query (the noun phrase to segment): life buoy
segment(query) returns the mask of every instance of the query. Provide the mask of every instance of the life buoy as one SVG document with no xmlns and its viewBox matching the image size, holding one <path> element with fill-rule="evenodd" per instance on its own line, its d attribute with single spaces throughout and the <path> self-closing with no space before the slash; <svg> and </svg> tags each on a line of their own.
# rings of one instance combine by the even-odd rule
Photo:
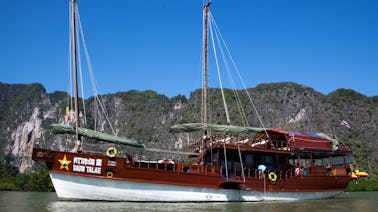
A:
<svg viewBox="0 0 378 212">
<path fill-rule="evenodd" d="M 108 178 L 112 178 L 113 176 L 113 172 L 109 171 L 106 173 L 106 177 Z"/>
<path fill-rule="evenodd" d="M 117 152 L 117 149 L 115 147 L 111 147 L 107 149 L 106 154 L 107 156 L 112 158 L 116 156 Z"/>
<path fill-rule="evenodd" d="M 272 183 L 276 183 L 277 179 L 277 175 L 273 172 L 271 172 L 268 174 L 268 178 Z"/>
</svg>

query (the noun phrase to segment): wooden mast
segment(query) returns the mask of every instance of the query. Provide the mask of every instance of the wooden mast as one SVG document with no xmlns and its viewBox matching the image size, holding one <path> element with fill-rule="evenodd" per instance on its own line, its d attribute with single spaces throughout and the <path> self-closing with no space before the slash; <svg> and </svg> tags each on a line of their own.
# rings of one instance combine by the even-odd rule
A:
<svg viewBox="0 0 378 212">
<path fill-rule="evenodd" d="M 207 95 L 208 81 L 208 53 L 208 13 L 211 2 L 209 2 L 204 6 L 203 11 L 203 83 L 202 104 L 202 122 L 203 124 L 207 124 L 208 120 L 207 113 L 208 99 Z M 205 134 L 206 136 L 207 132 L 205 129 Z"/>
<path fill-rule="evenodd" d="M 76 0 L 71 0 L 71 48 L 72 64 L 74 79 L 74 102 L 75 118 L 76 138 L 76 143 L 75 147 L 76 151 L 80 151 L 81 145 L 80 138 L 78 134 L 78 130 L 76 130 L 80 127 L 79 118 L 79 108 L 78 97 L 79 99 L 78 90 L 78 82 L 77 65 L 76 44 Z"/>
</svg>

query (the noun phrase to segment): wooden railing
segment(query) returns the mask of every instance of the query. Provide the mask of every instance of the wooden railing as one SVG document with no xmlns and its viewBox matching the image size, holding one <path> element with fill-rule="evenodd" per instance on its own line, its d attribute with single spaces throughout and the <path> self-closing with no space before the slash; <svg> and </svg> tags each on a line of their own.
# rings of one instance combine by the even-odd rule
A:
<svg viewBox="0 0 378 212">
<path fill-rule="evenodd" d="M 185 163 L 169 164 L 171 163 L 159 163 L 155 161 L 141 160 L 130 163 L 126 163 L 126 167 L 130 167 L 152 169 L 164 170 L 171 171 L 189 173 L 196 173 L 210 175 L 217 175 L 221 176 L 226 177 L 226 172 L 225 168 L 219 165 L 210 165 L 212 164 L 205 165 Z M 335 167 L 331 170 L 323 166 L 315 166 L 306 168 L 306 172 L 301 172 L 300 176 L 301 175 L 306 176 L 306 175 L 313 176 L 327 176 L 325 175 L 334 176 L 338 176 L 347 175 L 345 167 Z M 289 179 L 294 177 L 299 174 L 295 171 L 296 167 L 285 170 L 274 170 L 273 172 L 277 175 L 277 179 L 282 180 Z M 245 178 L 256 178 L 260 179 L 263 178 L 263 174 L 259 173 L 258 169 L 250 168 L 244 168 L 244 174 Z M 243 173 L 240 169 L 229 169 L 227 174 L 228 178 L 243 177 Z M 270 171 L 264 174 L 266 178 Z"/>
<path fill-rule="evenodd" d="M 138 160 L 140 161 L 135 161 L 132 163 L 126 163 L 126 167 L 144 168 L 151 169 L 165 170 L 172 171 L 190 173 L 199 173 L 204 174 L 219 175 L 221 166 L 217 165 L 201 165 L 197 164 L 181 163 L 174 164 L 166 163 L 159 163 L 155 161 L 143 160 Z"/>
</svg>

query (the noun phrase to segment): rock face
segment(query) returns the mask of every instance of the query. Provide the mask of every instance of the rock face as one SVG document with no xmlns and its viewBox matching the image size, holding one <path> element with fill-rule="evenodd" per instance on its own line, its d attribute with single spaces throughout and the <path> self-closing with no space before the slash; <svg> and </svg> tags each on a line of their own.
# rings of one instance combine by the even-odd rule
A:
<svg viewBox="0 0 378 212">
<path fill-rule="evenodd" d="M 19 169 L 20 172 L 23 172 L 31 166 L 30 156 L 32 152 L 32 148 L 35 140 L 40 138 L 42 133 L 41 132 L 41 124 L 42 120 L 38 118 L 39 112 L 39 108 L 35 108 L 29 120 L 20 124 L 15 131 L 12 132 L 11 138 L 14 142 L 10 153 L 20 160 Z"/>
<path fill-rule="evenodd" d="M 13 85 L 0 83 L 0 136 L 0 146 L 1 150 L 0 157 L 7 163 L 18 167 L 20 172 L 29 172 L 33 164 L 31 158 L 31 154 L 33 146 L 43 144 L 51 145 L 50 141 L 46 137 L 48 134 L 48 126 L 58 120 L 59 115 L 59 111 L 57 110 L 61 105 L 65 95 L 62 93 L 46 94 L 44 87 L 40 84 L 20 85 Z"/>
<path fill-rule="evenodd" d="M 367 97 L 352 90 L 340 89 L 325 96 L 311 88 L 293 83 L 262 84 L 249 90 L 258 114 L 249 102 L 248 96 L 240 90 L 239 95 L 247 121 L 250 126 L 260 127 L 259 116 L 263 122 L 264 126 L 289 130 L 323 132 L 336 135 L 342 140 L 354 144 L 363 145 L 369 152 L 364 152 L 364 163 L 372 170 L 377 168 L 378 156 L 372 153 L 378 150 L 378 97 Z M 32 146 L 39 146 L 57 149 L 64 149 L 66 145 L 66 137 L 50 137 L 49 124 L 64 122 L 65 110 L 67 103 L 68 95 L 63 92 L 56 92 L 48 95 L 42 85 L 38 84 L 21 85 L 0 83 L 0 159 L 6 163 L 17 166 L 22 173 L 31 171 L 33 166 L 31 158 Z M 164 148 L 168 149 L 179 148 L 188 143 L 186 138 L 180 138 L 169 132 L 169 127 L 178 123 L 197 122 L 201 120 L 200 110 L 201 106 L 201 90 L 192 91 L 189 99 L 181 95 L 171 98 L 158 94 L 153 91 L 131 91 L 105 95 L 101 97 L 104 103 L 103 107 L 107 112 L 113 128 L 117 135 L 135 139 L 152 148 Z M 97 108 L 102 108 L 96 102 L 94 98 L 90 98 L 86 101 L 87 119 L 87 125 L 100 131 L 111 132 L 111 128 L 102 113 L 92 113 Z M 210 89 L 210 123 L 226 124 L 226 120 L 220 91 L 216 89 Z M 244 124 L 240 111 L 234 101 L 233 91 L 226 90 L 225 94 L 228 104 L 228 109 L 231 115 L 231 124 L 238 125 Z M 350 129 L 340 126 L 341 120 L 346 120 L 351 125 Z"/>
</svg>

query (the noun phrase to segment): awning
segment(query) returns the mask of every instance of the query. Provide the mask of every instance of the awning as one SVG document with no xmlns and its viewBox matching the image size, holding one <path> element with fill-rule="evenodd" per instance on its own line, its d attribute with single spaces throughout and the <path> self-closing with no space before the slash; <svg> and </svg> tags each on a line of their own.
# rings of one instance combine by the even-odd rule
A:
<svg viewBox="0 0 378 212">
<path fill-rule="evenodd" d="M 94 130 L 83 128 L 78 128 L 78 134 L 82 136 L 90 139 L 94 139 L 103 141 L 117 144 L 121 144 L 135 147 L 144 148 L 144 145 L 136 141 L 130 139 L 124 138 L 109 134 L 100 132 Z M 59 124 L 53 124 L 50 126 L 52 133 L 57 134 L 75 134 L 76 132 L 75 128 L 70 126 Z"/>
<path fill-rule="evenodd" d="M 189 123 L 187 124 L 178 124 L 171 127 L 171 131 L 176 132 L 191 132 L 203 130 L 208 130 L 216 132 L 220 132 L 237 134 L 251 132 L 263 132 L 264 128 L 244 127 L 240 126 L 224 125 L 211 124 L 195 123 Z"/>
</svg>

